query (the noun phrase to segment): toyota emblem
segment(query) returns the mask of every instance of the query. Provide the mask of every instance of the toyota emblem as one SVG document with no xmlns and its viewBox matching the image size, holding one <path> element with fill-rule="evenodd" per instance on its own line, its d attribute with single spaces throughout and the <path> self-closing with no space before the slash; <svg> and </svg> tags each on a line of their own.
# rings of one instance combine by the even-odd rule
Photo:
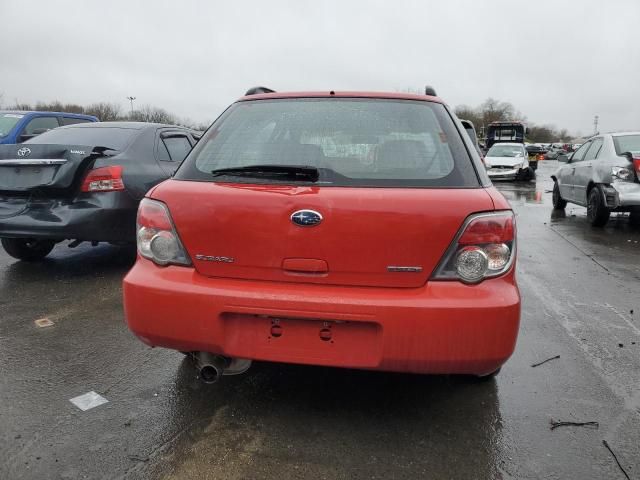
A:
<svg viewBox="0 0 640 480">
<path fill-rule="evenodd" d="M 20 157 L 26 157 L 30 155 L 31 154 L 31 150 L 29 148 L 25 147 L 22 147 L 24 148 L 20 148 L 17 152 L 17 155 Z"/>
</svg>

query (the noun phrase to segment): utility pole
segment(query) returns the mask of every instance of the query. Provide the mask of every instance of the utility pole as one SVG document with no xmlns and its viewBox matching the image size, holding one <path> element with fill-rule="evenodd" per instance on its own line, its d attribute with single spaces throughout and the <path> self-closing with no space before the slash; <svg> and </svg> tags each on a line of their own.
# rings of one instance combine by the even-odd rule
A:
<svg viewBox="0 0 640 480">
<path fill-rule="evenodd" d="M 133 101 L 137 98 L 133 96 L 127 96 L 129 97 L 125 97 L 130 101 L 131 105 L 131 115 L 133 115 L 134 110 L 133 105 Z"/>
<path fill-rule="evenodd" d="M 594 120 L 594 134 L 598 134 L 598 126 L 599 116 L 597 115 L 595 115 Z"/>
</svg>

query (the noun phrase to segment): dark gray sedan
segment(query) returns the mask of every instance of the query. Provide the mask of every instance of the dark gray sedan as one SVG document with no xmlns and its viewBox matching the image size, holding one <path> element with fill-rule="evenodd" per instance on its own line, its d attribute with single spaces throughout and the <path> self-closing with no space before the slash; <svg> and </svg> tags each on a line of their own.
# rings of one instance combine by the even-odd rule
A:
<svg viewBox="0 0 640 480">
<path fill-rule="evenodd" d="M 135 242 L 136 213 L 139 202 L 150 188 L 172 175 L 196 141 L 195 132 L 182 127 L 168 125 L 132 122 L 108 122 L 75 125 L 54 129 L 20 145 L 0 145 L 0 236 L 2 245 L 9 255 L 22 260 L 36 260 L 45 257 L 58 241 L 75 240 L 69 246 L 74 246 L 83 241 L 121 243 Z"/>
<path fill-rule="evenodd" d="M 557 160 L 563 163 L 552 176 L 554 181 L 553 204 L 555 209 L 564 209 L 568 202 L 587 207 L 587 217 L 593 226 L 604 226 L 608 221 L 611 212 L 631 212 L 631 222 L 640 223 L 640 132 L 622 132 L 595 136 L 580 146 L 576 151 L 569 155 L 560 155 Z"/>
</svg>

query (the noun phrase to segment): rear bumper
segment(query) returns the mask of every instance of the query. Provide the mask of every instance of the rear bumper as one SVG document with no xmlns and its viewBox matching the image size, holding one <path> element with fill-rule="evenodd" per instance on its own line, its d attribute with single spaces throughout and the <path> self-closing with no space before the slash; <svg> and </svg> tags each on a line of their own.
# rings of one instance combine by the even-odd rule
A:
<svg viewBox="0 0 640 480">
<path fill-rule="evenodd" d="M 640 206 L 640 183 L 620 181 L 614 181 L 611 186 L 615 192 L 615 207 L 631 207 Z M 609 196 L 606 201 L 609 203 Z"/>
<path fill-rule="evenodd" d="M 125 192 L 102 192 L 91 194 L 83 194 L 73 199 L 45 199 L 34 201 L 25 200 L 22 205 L 19 199 L 12 198 L 11 205 L 7 197 L 0 199 L 0 237 L 25 238 L 43 238 L 56 240 L 77 239 L 87 241 L 135 242 L 135 223 L 138 202 Z"/>
<path fill-rule="evenodd" d="M 430 282 L 422 288 L 368 288 L 237 280 L 204 277 L 191 268 L 170 266 L 163 268 L 143 259 L 139 259 L 124 280 L 124 307 L 129 328 L 147 344 L 185 351 L 207 351 L 232 357 L 279 362 L 422 373 L 487 374 L 497 369 L 510 357 L 515 347 L 520 317 L 520 298 L 513 271 L 504 277 L 489 280 L 475 286 L 467 286 L 457 282 Z"/>
</svg>

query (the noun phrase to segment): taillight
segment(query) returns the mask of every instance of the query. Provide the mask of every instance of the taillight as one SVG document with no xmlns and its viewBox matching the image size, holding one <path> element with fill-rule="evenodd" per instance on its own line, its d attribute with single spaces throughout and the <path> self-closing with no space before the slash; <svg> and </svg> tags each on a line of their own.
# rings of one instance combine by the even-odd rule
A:
<svg viewBox="0 0 640 480">
<path fill-rule="evenodd" d="M 634 168 L 634 169 L 639 180 L 640 180 L 640 157 L 633 157 L 632 161 Z"/>
<path fill-rule="evenodd" d="M 122 166 L 116 165 L 103 167 L 90 170 L 83 181 L 81 188 L 81 192 L 97 192 L 120 191 L 125 189 L 122 177 Z"/>
<path fill-rule="evenodd" d="M 139 205 L 137 217 L 137 245 L 140 255 L 151 260 L 158 265 L 174 264 L 179 265 L 191 265 L 191 262 L 179 238 L 168 209 L 164 203 L 154 200 L 144 198 Z"/>
<path fill-rule="evenodd" d="M 513 212 L 509 211 L 498 211 L 500 212 L 475 214 L 468 218 L 452 244 L 449 248 L 432 277 L 435 280 L 457 280 L 470 284 L 475 284 L 485 279 L 501 275 L 508 271 L 514 261 L 516 252 L 516 227 Z"/>
</svg>

